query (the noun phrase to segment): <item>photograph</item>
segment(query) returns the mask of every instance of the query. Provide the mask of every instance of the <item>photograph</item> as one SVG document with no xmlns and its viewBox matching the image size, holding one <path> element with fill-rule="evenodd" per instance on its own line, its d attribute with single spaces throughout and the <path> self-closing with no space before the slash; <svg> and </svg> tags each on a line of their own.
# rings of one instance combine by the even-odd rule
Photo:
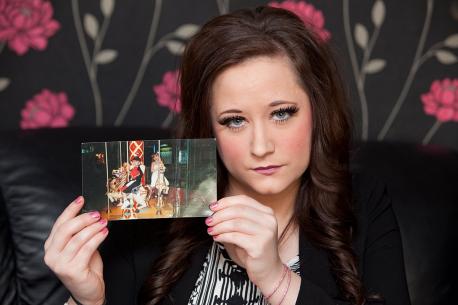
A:
<svg viewBox="0 0 458 305">
<path fill-rule="evenodd" d="M 86 200 L 83 211 L 99 211 L 102 218 L 109 220 L 120 220 L 153 218 L 208 217 L 211 213 L 208 205 L 216 199 L 216 146 L 215 139 L 176 139 L 99 142 L 81 143 L 82 161 L 82 192 Z"/>
<path fill-rule="evenodd" d="M 159 0 L 137 1 L 103 0 L 0 0 L 0 245 L 0 305 L 44 304 L 49 305 L 442 305 L 458 303 L 457 259 L 458 231 L 458 0 L 351 1 L 319 0 L 217 0 L 205 1 Z"/>
</svg>

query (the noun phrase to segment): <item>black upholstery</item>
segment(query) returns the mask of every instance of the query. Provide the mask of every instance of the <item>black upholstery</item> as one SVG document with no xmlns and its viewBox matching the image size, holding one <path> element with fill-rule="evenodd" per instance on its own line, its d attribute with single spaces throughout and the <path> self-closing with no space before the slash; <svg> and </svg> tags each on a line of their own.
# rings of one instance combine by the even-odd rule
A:
<svg viewBox="0 0 458 305">
<path fill-rule="evenodd" d="M 81 181 L 80 142 L 92 141 L 169 138 L 167 131 L 152 129 L 81 128 L 77 129 L 54 129 L 23 132 L 1 132 L 0 138 L 0 304 L 63 304 L 69 295 L 43 263 L 43 244 L 56 218 L 68 203 L 81 193 Z M 441 148 L 397 143 L 364 143 L 355 148 L 352 166 L 354 170 L 366 172 L 377 176 L 386 183 L 393 198 L 394 209 L 400 225 L 403 242 L 408 284 L 413 305 L 440 304 L 449 304 L 458 298 L 456 272 L 457 264 L 454 258 L 457 252 L 458 232 L 455 226 L 458 213 L 458 153 Z"/>
</svg>

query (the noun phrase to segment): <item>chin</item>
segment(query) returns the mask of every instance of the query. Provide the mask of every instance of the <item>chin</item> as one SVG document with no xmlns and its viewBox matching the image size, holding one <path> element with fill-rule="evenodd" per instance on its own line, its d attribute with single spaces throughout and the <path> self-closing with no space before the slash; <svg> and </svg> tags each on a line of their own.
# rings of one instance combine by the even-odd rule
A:
<svg viewBox="0 0 458 305">
<path fill-rule="evenodd" d="M 279 183 L 274 179 L 270 180 L 270 179 L 266 181 L 253 181 L 253 182 L 249 184 L 250 189 L 254 192 L 260 195 L 274 195 L 284 192 L 287 187 L 287 185 L 283 183 Z"/>
<path fill-rule="evenodd" d="M 295 179 L 291 179 L 291 177 L 287 177 L 284 175 L 261 176 L 259 175 L 244 175 L 240 174 L 236 180 L 234 176 L 230 176 L 229 180 L 231 180 L 237 187 L 235 188 L 249 195 L 254 196 L 259 195 L 263 196 L 268 195 L 275 195 L 283 193 L 285 191 L 294 183 Z"/>
</svg>

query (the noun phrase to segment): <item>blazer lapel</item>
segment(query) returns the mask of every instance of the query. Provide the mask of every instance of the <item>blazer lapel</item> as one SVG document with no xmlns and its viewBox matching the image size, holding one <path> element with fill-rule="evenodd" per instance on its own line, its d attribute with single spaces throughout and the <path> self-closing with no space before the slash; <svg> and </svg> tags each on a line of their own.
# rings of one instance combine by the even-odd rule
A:
<svg viewBox="0 0 458 305">
<path fill-rule="evenodd" d="M 300 268 L 301 277 L 310 281 L 326 290 L 331 295 L 338 296 L 338 289 L 332 275 L 328 258 L 327 252 L 312 245 L 307 239 L 304 233 L 300 230 L 299 237 L 299 246 Z"/>
<path fill-rule="evenodd" d="M 189 268 L 184 274 L 176 283 L 169 294 L 172 304 L 177 304 L 181 305 L 188 304 L 189 299 L 191 294 L 193 290 L 199 274 L 202 268 L 207 254 L 212 244 L 213 240 L 214 239 L 210 238 L 192 254 Z"/>
<path fill-rule="evenodd" d="M 299 245 L 300 271 L 301 277 L 306 279 L 323 288 L 331 295 L 338 296 L 338 289 L 331 273 L 327 252 L 317 248 L 310 243 L 303 232 L 301 231 L 299 235 Z M 189 268 L 173 287 L 169 294 L 169 298 L 172 304 L 178 304 L 183 305 L 188 303 L 192 290 L 193 290 L 199 274 L 202 268 L 207 254 L 212 244 L 213 240 L 210 238 L 192 254 Z"/>
</svg>

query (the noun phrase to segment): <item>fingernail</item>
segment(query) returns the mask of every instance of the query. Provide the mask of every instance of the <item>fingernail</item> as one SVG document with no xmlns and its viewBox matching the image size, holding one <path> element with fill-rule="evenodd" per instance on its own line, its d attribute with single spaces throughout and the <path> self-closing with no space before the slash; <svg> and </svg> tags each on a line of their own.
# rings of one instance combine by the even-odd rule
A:
<svg viewBox="0 0 458 305">
<path fill-rule="evenodd" d="M 100 225 L 103 225 L 107 224 L 107 220 L 105 219 L 100 219 L 99 222 Z"/>
<path fill-rule="evenodd" d="M 211 233 L 213 231 L 213 227 L 208 227 L 207 230 L 208 233 Z"/>
<path fill-rule="evenodd" d="M 212 218 L 211 216 L 210 216 L 206 218 L 205 222 L 207 225 L 211 223 L 213 219 Z"/>
<path fill-rule="evenodd" d="M 74 203 L 75 205 L 79 205 L 79 204 L 83 203 L 83 198 L 82 196 L 78 196 L 75 200 Z"/>
<path fill-rule="evenodd" d="M 96 219 L 100 218 L 100 213 L 97 211 L 92 211 L 94 212 L 90 212 L 89 215 L 94 218 L 98 218 Z"/>
<path fill-rule="evenodd" d="M 210 209 L 212 209 L 216 208 L 217 204 L 217 200 L 216 202 L 212 202 L 209 206 Z"/>
<path fill-rule="evenodd" d="M 104 233 L 102 234 L 107 234 L 108 232 L 108 228 L 105 227 L 101 229 L 100 232 Z"/>
</svg>

